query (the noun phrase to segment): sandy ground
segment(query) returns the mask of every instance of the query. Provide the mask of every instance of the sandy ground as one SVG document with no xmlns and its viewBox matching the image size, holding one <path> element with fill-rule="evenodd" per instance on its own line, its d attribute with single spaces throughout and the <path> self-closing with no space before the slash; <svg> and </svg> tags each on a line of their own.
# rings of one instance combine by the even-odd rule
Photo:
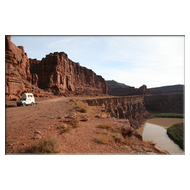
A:
<svg viewBox="0 0 190 190">
<path fill-rule="evenodd" d="M 94 113 L 93 109 L 89 109 L 87 113 L 81 113 L 77 112 L 75 117 L 80 118 L 84 116 L 88 116 L 90 120 L 86 121 L 79 121 L 79 127 L 75 128 L 66 133 L 61 133 L 59 127 L 63 125 L 65 121 L 64 119 L 65 115 L 73 109 L 73 105 L 69 104 L 68 102 L 71 98 L 62 97 L 56 98 L 39 98 L 35 100 L 38 101 L 38 104 L 34 106 L 18 107 L 9 107 L 4 110 L 6 110 L 5 135 L 6 139 L 5 146 L 5 154 L 26 154 L 27 150 L 31 147 L 35 140 L 35 138 L 39 138 L 54 137 L 58 139 L 61 147 L 61 152 L 58 154 L 141 154 L 146 152 L 144 151 L 134 144 L 134 146 L 121 146 L 102 144 L 95 142 L 94 140 L 97 135 L 97 130 L 96 126 L 103 123 L 112 123 L 116 121 L 116 118 L 98 118 L 94 117 Z M 16 102 L 10 102 L 6 101 L 7 104 L 16 104 Z"/>
</svg>

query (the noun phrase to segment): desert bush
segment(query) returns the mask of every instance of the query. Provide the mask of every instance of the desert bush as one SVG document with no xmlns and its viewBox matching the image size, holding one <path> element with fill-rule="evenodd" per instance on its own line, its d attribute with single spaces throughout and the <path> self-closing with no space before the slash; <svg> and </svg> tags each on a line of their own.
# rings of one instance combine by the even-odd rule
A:
<svg viewBox="0 0 190 190">
<path fill-rule="evenodd" d="M 81 106 L 77 106 L 75 107 L 76 111 L 77 111 L 81 113 L 87 113 L 87 109 Z"/>
<path fill-rule="evenodd" d="M 112 124 L 108 123 L 107 124 L 103 124 L 96 126 L 97 130 L 96 133 L 100 134 L 96 137 L 95 142 L 102 143 L 102 144 L 106 144 L 119 145 L 123 144 L 124 140 L 124 138 L 121 133 L 121 129 L 120 131 L 119 128 L 114 128 Z"/>
<path fill-rule="evenodd" d="M 99 135 L 95 138 L 95 142 L 102 144 L 113 144 L 111 145 L 115 144 L 115 142 L 114 138 L 105 134 L 101 134 Z"/>
<path fill-rule="evenodd" d="M 119 133 L 114 133 L 114 137 L 115 143 L 117 143 L 119 145 L 124 142 L 124 137 Z"/>
<path fill-rule="evenodd" d="M 97 134 L 108 134 L 109 133 L 107 129 L 98 128 L 96 131 Z"/>
<path fill-rule="evenodd" d="M 70 119 L 72 120 L 68 120 L 67 123 L 68 123 L 74 128 L 80 127 L 79 126 L 79 121 L 76 119 Z"/>
<path fill-rule="evenodd" d="M 84 117 L 79 120 L 84 122 L 89 120 L 89 118 L 88 117 Z"/>
<path fill-rule="evenodd" d="M 96 126 L 96 128 L 100 128 L 108 130 L 111 130 L 113 125 L 110 123 L 106 123 L 108 124 L 103 124 Z"/>
<path fill-rule="evenodd" d="M 134 140 L 132 138 L 128 137 L 129 138 L 125 138 L 124 143 L 124 144 L 128 146 L 132 146 L 134 144 Z"/>
<path fill-rule="evenodd" d="M 61 133 L 65 133 L 70 131 L 71 127 L 70 125 L 64 124 L 58 127 L 61 131 Z"/>
<path fill-rule="evenodd" d="M 28 151 L 31 153 L 41 154 L 52 153 L 56 153 L 60 152 L 60 145 L 57 139 L 55 138 L 45 138 L 43 139 L 39 139 L 35 140 L 30 150 Z"/>
</svg>

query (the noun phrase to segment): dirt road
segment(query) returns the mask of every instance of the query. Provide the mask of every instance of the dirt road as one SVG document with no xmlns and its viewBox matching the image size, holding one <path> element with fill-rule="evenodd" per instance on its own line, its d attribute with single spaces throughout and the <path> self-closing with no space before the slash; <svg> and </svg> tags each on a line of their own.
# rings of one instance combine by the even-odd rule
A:
<svg viewBox="0 0 190 190">
<path fill-rule="evenodd" d="M 61 97 L 59 98 L 55 98 L 40 100 L 38 100 L 38 104 L 34 106 L 18 107 L 10 107 L 6 108 L 6 118 L 5 135 L 6 139 L 5 146 L 5 154 L 28 154 L 28 150 L 29 150 L 36 139 L 40 139 L 54 137 L 59 141 L 60 148 L 61 150 L 59 154 L 141 154 L 145 154 L 146 150 L 134 144 L 134 146 L 118 146 L 106 144 L 99 144 L 94 140 L 97 135 L 97 129 L 95 126 L 102 124 L 118 122 L 116 118 L 98 118 L 94 117 L 95 113 L 94 108 L 88 108 L 86 113 L 74 112 L 75 116 L 79 122 L 79 126 L 75 128 L 66 133 L 61 133 L 60 127 L 64 124 L 66 115 L 71 112 L 75 106 L 67 102 L 72 98 Z M 88 120 L 81 120 L 84 116 L 88 118 Z"/>
</svg>

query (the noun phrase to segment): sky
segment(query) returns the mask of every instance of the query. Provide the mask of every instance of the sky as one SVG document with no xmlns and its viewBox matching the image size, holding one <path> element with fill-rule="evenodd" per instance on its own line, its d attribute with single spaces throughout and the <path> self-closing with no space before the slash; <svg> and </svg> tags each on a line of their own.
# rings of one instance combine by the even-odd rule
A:
<svg viewBox="0 0 190 190">
<path fill-rule="evenodd" d="M 185 68 L 184 59 L 184 51 L 185 36 L 11 36 L 11 40 L 16 46 L 22 45 L 29 58 L 40 60 L 48 54 L 55 52 L 65 52 L 72 61 L 80 63 L 80 65 L 88 68 L 94 71 L 97 75 L 101 75 L 106 80 L 113 80 L 137 88 L 145 84 L 148 88 L 179 84 L 184 84 L 184 66 Z"/>
</svg>

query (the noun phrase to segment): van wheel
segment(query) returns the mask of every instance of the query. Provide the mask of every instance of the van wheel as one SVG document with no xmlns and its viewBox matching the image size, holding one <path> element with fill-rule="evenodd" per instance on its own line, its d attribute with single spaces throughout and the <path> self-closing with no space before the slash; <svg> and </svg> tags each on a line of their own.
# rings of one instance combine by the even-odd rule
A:
<svg viewBox="0 0 190 190">
<path fill-rule="evenodd" d="M 31 106 L 33 106 L 34 105 L 32 101 Z"/>
<path fill-rule="evenodd" d="M 26 106 L 26 103 L 23 103 L 23 106 Z"/>
</svg>

